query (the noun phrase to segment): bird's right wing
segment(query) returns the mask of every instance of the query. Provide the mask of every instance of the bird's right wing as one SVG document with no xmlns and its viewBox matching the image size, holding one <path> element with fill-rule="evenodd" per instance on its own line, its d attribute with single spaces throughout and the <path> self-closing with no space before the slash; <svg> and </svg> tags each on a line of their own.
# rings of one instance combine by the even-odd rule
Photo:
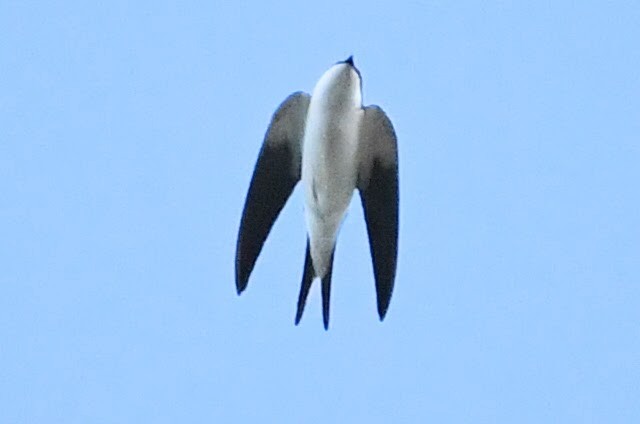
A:
<svg viewBox="0 0 640 424">
<path fill-rule="evenodd" d="M 393 290 L 397 263 L 398 221 L 398 164 L 397 141 L 393 126 L 383 110 L 376 106 L 365 107 L 365 109 L 360 131 L 359 150 L 361 155 L 358 184 L 368 232 L 376 284 L 378 314 L 381 320 L 385 317 Z"/>
<path fill-rule="evenodd" d="M 262 146 L 255 168 L 246 199 L 237 240 L 236 261 L 236 287 L 239 294 L 244 290 L 259 254 L 275 220 L 279 214 L 300 178 L 301 172 L 301 162 L 302 142 L 310 96 L 302 91 L 289 96 L 279 107 L 273 116 Z"/>
</svg>

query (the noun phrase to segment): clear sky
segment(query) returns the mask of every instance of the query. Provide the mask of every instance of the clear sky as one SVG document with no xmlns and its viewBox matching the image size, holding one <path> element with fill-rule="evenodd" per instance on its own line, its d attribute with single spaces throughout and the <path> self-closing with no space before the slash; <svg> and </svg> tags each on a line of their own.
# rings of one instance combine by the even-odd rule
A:
<svg viewBox="0 0 640 424">
<path fill-rule="evenodd" d="M 640 423 L 640 6 L 638 2 L 460 2 L 415 0 L 410 2 L 291 2 L 61 2 L 3 1 L 0 6 L 0 421 L 4 423 L 419 422 L 460 423 Z M 386 321 L 379 323 L 366 230 L 358 197 L 354 198 L 339 236 L 333 279 L 331 327 L 327 333 L 322 327 L 319 285 L 314 286 L 300 327 L 293 324 L 306 243 L 301 186 L 296 190 L 273 229 L 244 294 L 238 298 L 234 283 L 234 256 L 238 224 L 250 178 L 272 111 L 293 90 L 309 91 L 328 66 L 353 54 L 363 77 L 364 103 L 382 105 L 397 129 L 400 161 L 400 242 L 396 287 Z"/>
</svg>

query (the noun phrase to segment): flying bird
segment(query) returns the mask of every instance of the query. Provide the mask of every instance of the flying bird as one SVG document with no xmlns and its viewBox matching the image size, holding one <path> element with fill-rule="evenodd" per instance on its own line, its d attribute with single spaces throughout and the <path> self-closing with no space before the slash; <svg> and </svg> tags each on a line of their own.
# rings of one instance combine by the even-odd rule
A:
<svg viewBox="0 0 640 424">
<path fill-rule="evenodd" d="M 287 97 L 274 113 L 264 139 L 247 194 L 238 235 L 235 266 L 237 291 L 240 295 L 246 288 L 254 265 L 273 224 L 298 182 L 302 181 L 304 191 L 305 219 L 308 232 L 304 267 L 295 320 L 296 326 L 300 321 L 311 285 L 317 277 L 321 280 L 322 307 L 324 328 L 328 329 L 330 296 L 333 262 L 338 230 L 355 189 L 359 191 L 367 227 L 374 272 L 379 318 L 383 320 L 387 312 L 394 285 L 397 260 L 398 218 L 398 167 L 397 140 L 392 124 L 383 110 L 375 105 L 362 107 L 362 78 L 351 56 L 328 69 L 317 82 L 311 95 L 298 91 Z"/>
</svg>

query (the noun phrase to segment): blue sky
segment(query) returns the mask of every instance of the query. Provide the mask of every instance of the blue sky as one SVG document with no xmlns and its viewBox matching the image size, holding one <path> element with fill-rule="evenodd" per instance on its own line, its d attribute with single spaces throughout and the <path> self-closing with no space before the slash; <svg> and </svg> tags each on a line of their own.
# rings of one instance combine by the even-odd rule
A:
<svg viewBox="0 0 640 424">
<path fill-rule="evenodd" d="M 0 419 L 6 423 L 225 422 L 445 422 L 449 423 L 640 422 L 640 42 L 640 7 L 637 2 L 404 2 L 393 7 L 363 2 L 272 3 L 268 2 L 14 2 L 0 4 L 0 393 Z M 300 326 L 293 325 L 306 239 L 300 187 L 295 191 L 271 233 L 244 295 L 237 297 L 233 278 L 235 239 L 248 183 L 272 111 L 293 90 L 309 91 L 328 66 L 353 54 L 362 74 L 365 104 L 380 104 L 393 120 L 399 139 L 401 206 L 397 284 L 386 321 L 378 322 L 366 231 L 357 195 L 341 229 L 334 268 L 331 329 L 323 331 L 318 285 L 313 288 Z"/>
</svg>

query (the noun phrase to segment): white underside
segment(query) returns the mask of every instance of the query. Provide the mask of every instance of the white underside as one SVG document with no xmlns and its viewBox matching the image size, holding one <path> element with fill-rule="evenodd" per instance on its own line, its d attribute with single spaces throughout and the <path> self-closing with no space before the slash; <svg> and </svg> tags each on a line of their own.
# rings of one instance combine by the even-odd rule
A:
<svg viewBox="0 0 640 424">
<path fill-rule="evenodd" d="M 302 164 L 302 182 L 304 190 L 305 208 L 305 217 L 310 240 L 310 251 L 316 277 L 323 277 L 329 268 L 338 230 L 356 187 L 358 164 L 358 140 L 360 121 L 363 115 L 361 105 L 337 103 L 331 100 L 331 91 L 336 89 L 330 86 L 323 86 L 319 83 L 312 96 L 307 116 L 303 145 Z"/>
</svg>

